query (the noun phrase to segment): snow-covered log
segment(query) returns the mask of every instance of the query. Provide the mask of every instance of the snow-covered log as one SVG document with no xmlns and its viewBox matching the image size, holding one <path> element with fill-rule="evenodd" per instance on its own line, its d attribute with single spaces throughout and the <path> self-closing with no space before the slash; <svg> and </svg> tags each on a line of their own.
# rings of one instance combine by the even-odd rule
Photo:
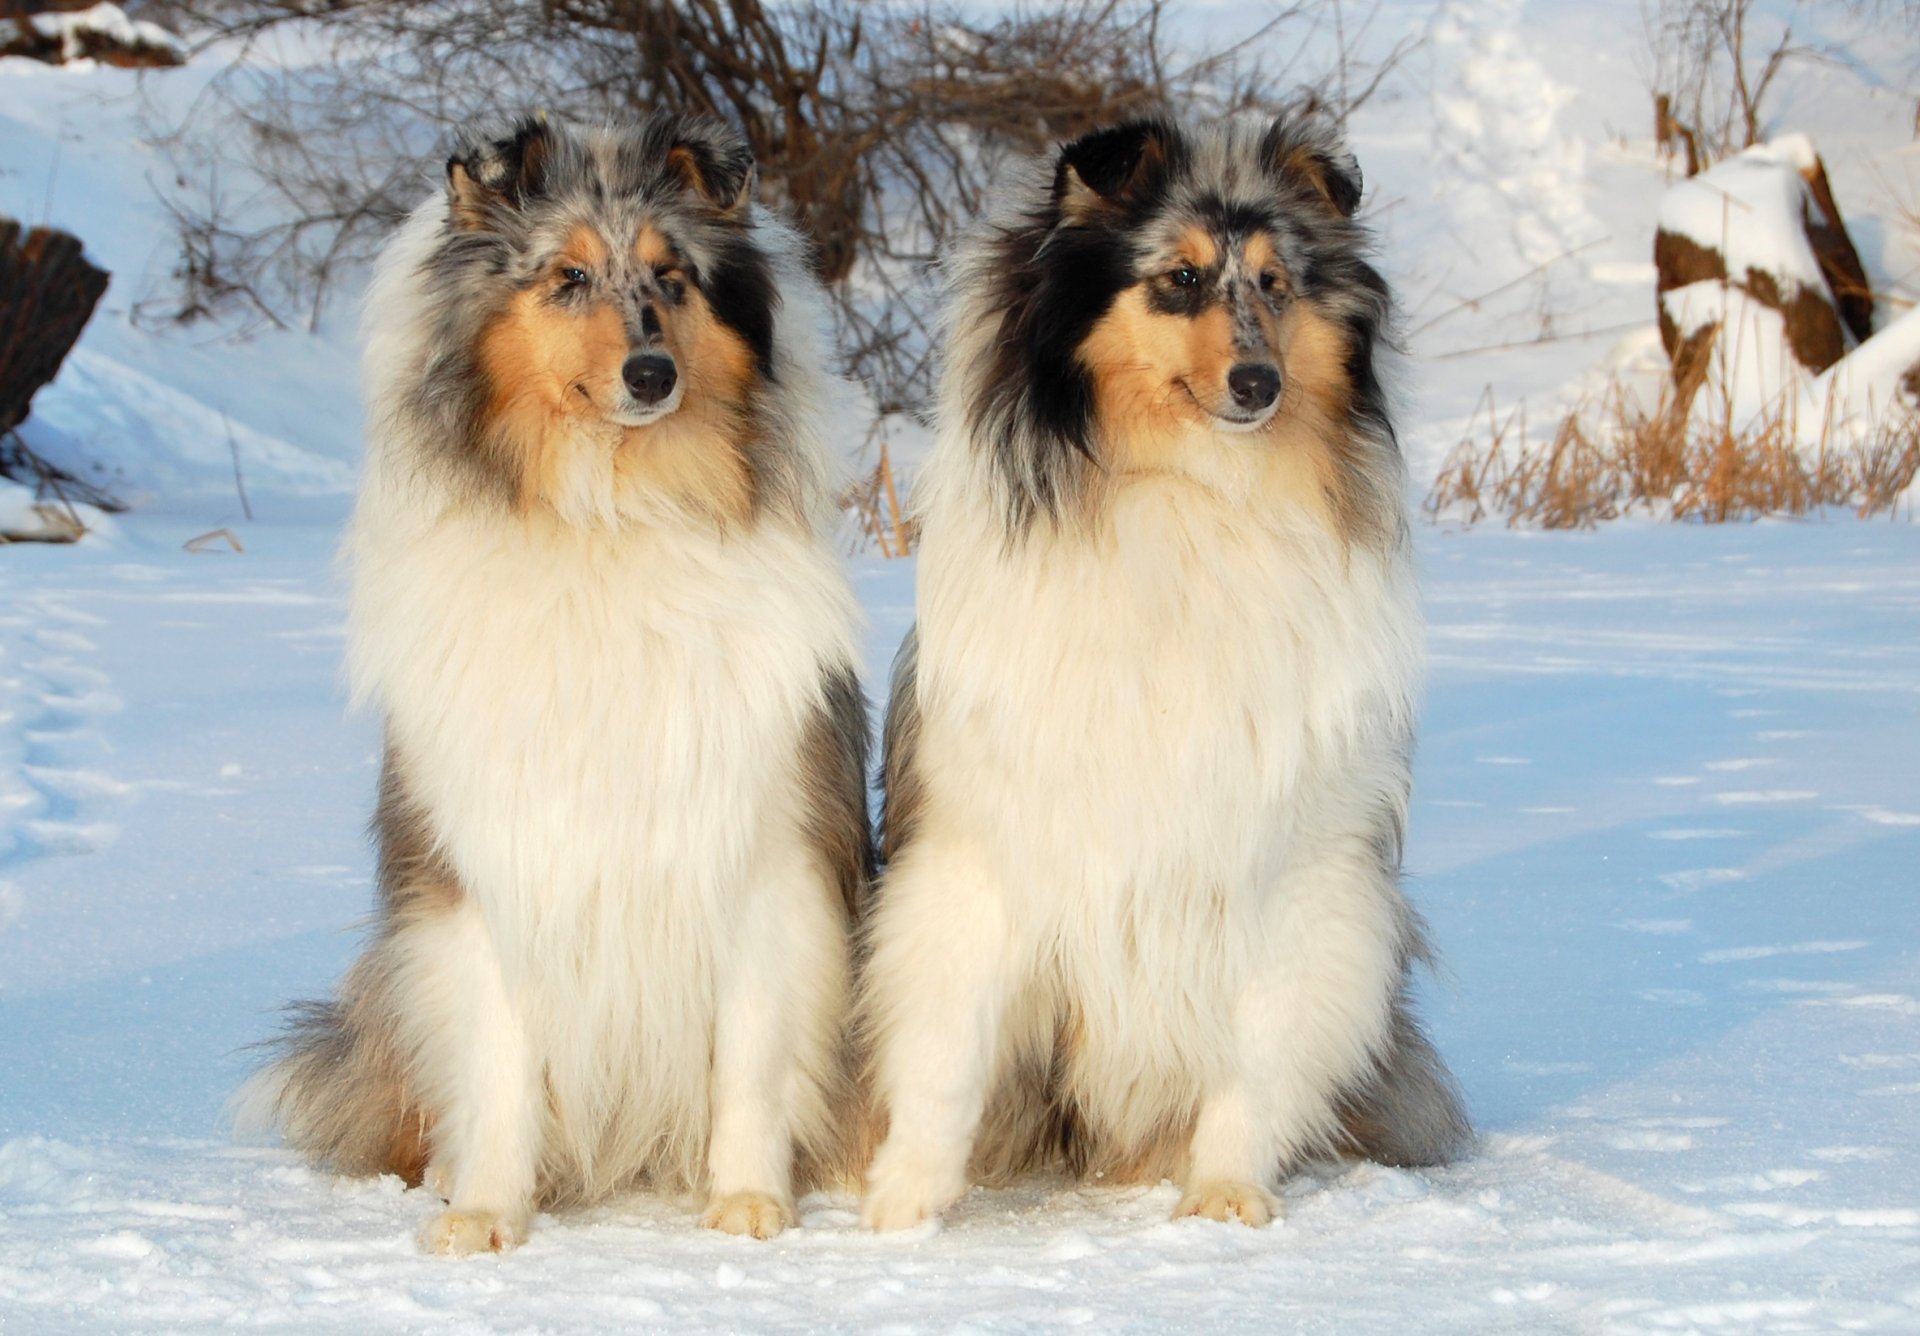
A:
<svg viewBox="0 0 1920 1336">
<path fill-rule="evenodd" d="M 154 23 L 130 19 L 115 3 L 100 3 L 81 6 L 63 0 L 0 0 L 0 57 L 21 56 L 57 65 L 90 59 L 113 66 L 147 68 L 178 66 L 185 61 L 185 50 L 178 38 Z"/>
<path fill-rule="evenodd" d="M 1727 377 L 1768 398 L 1790 389 L 1796 367 L 1811 373 L 1823 372 L 1871 334 L 1872 300 L 1865 274 L 1828 185 L 1823 163 L 1805 136 L 1794 135 L 1751 148 L 1669 189 L 1660 205 L 1655 243 L 1660 330 L 1678 382 L 1687 383 L 1710 348 L 1727 369 Z"/>
</svg>

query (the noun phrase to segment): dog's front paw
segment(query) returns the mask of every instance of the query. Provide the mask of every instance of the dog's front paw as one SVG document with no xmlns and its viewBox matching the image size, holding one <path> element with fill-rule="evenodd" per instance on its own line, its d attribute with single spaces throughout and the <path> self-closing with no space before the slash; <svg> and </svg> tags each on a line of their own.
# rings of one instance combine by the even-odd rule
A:
<svg viewBox="0 0 1920 1336">
<path fill-rule="evenodd" d="M 1237 1182 L 1214 1182 L 1193 1187 L 1183 1195 L 1173 1214 L 1174 1219 L 1197 1217 L 1224 1223 L 1234 1221 L 1253 1227 L 1266 1226 L 1279 1212 L 1279 1202 L 1274 1196 L 1259 1186 Z"/>
<path fill-rule="evenodd" d="M 484 1252 L 506 1252 L 524 1242 L 528 1231 L 528 1219 L 523 1216 L 514 1217 L 483 1210 L 449 1210 L 434 1215 L 421 1229 L 417 1238 L 423 1251 L 437 1255 L 464 1256 Z"/>
<path fill-rule="evenodd" d="M 770 1194 L 751 1191 L 742 1191 L 715 1196 L 709 1201 L 699 1220 L 700 1226 L 731 1234 L 764 1240 L 773 1238 L 795 1223 L 796 1217 L 791 1203 Z"/>
<path fill-rule="evenodd" d="M 912 1228 L 934 1217 L 942 1204 L 933 1193 L 912 1185 L 896 1185 L 889 1187 L 872 1187 L 866 1192 L 861 1205 L 861 1219 L 864 1226 L 877 1232 L 888 1232 Z"/>
<path fill-rule="evenodd" d="M 861 1222 L 872 1231 L 885 1232 L 910 1229 L 934 1218 L 964 1191 L 964 1184 L 942 1186 L 932 1175 L 888 1173 L 876 1169 L 870 1178 L 861 1206 Z"/>
</svg>

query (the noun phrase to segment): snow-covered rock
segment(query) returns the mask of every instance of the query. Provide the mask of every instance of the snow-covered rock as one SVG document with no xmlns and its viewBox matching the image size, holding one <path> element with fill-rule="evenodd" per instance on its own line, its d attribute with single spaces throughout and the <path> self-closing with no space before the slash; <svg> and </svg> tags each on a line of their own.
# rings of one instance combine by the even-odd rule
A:
<svg viewBox="0 0 1920 1336">
<path fill-rule="evenodd" d="M 1870 332 L 1871 303 L 1859 262 L 1827 184 L 1824 166 L 1805 135 L 1790 135 L 1747 150 L 1669 189 L 1660 204 L 1654 254 L 1658 277 L 1660 327 L 1677 379 L 1684 382 L 1701 356 L 1713 356 L 1710 379 L 1737 383 L 1742 394 L 1773 400 L 1800 388 L 1793 371 L 1824 372 Z M 1722 330 L 1709 345 L 1709 330 Z"/>
</svg>

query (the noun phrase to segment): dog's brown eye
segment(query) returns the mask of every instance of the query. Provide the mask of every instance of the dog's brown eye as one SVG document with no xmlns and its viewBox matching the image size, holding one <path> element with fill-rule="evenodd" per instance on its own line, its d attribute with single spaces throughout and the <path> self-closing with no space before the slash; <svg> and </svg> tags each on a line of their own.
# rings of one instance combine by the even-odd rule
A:
<svg viewBox="0 0 1920 1336">
<path fill-rule="evenodd" d="M 1262 292 L 1271 292 L 1277 289 L 1280 284 L 1279 276 L 1271 271 L 1261 272 L 1259 279 L 1259 286 Z"/>
<path fill-rule="evenodd" d="M 1187 288 L 1197 285 L 1200 280 L 1200 273 L 1192 267 L 1184 266 L 1173 271 L 1169 276 L 1172 283 L 1177 287 Z"/>
<path fill-rule="evenodd" d="M 577 287 L 587 285 L 589 277 L 586 271 L 577 267 L 569 267 L 561 270 L 560 276 L 567 287 Z"/>
</svg>

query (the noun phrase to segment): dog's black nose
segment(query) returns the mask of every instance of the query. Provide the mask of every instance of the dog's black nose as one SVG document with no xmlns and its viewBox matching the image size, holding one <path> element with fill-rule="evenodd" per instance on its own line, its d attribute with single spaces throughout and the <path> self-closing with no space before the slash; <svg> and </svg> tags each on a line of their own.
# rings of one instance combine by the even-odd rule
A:
<svg viewBox="0 0 1920 1336">
<path fill-rule="evenodd" d="M 1281 379 L 1277 367 L 1266 363 L 1244 363 L 1233 366 L 1228 375 L 1228 387 L 1235 403 L 1239 408 L 1256 411 L 1264 409 L 1273 403 L 1279 394 Z"/>
<path fill-rule="evenodd" d="M 634 400 L 647 405 L 659 403 L 671 394 L 677 382 L 677 368 L 671 356 L 654 353 L 631 356 L 623 365 L 623 379 Z"/>
</svg>

